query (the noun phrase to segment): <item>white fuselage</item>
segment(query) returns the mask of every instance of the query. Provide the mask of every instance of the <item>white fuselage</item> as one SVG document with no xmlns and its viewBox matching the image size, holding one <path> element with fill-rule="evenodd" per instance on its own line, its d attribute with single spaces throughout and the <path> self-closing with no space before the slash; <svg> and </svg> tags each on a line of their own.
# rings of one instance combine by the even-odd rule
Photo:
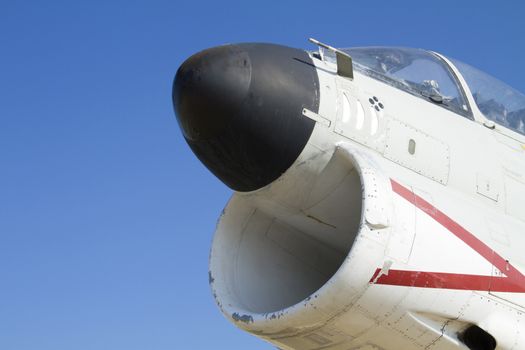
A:
<svg viewBox="0 0 525 350">
<path fill-rule="evenodd" d="M 468 99 L 474 120 L 459 115 L 443 107 L 356 72 L 353 80 L 338 76 L 332 64 L 315 58 L 321 92 L 319 112 L 304 111 L 305 118 L 316 119 L 315 129 L 299 159 L 282 177 L 263 189 L 249 193 L 235 193 L 219 221 L 210 259 L 210 279 L 215 298 L 224 314 L 240 327 L 284 349 L 385 349 L 467 349 L 458 335 L 469 325 L 477 325 L 495 338 L 499 349 L 525 349 L 525 258 L 522 251 L 525 239 L 525 136 L 500 128 L 488 128 L 459 72 L 455 71 Z M 356 201 L 344 202 L 351 193 L 359 193 Z"/>
</svg>

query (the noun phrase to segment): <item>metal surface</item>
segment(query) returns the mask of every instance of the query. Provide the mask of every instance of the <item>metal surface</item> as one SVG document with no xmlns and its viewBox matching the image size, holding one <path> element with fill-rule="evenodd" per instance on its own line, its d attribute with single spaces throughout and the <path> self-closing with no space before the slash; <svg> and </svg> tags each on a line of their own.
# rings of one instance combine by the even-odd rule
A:
<svg viewBox="0 0 525 350">
<path fill-rule="evenodd" d="M 271 115 L 276 107 L 280 111 L 289 99 L 294 108 L 281 118 L 312 127 L 299 137 L 277 123 L 269 124 L 250 135 L 250 142 L 263 142 L 261 149 L 273 160 L 259 163 L 263 169 L 274 169 L 275 159 L 282 157 L 280 148 L 290 140 L 298 146 L 274 179 L 271 175 L 253 187 L 256 191 L 235 193 L 219 219 L 210 255 L 210 284 L 215 299 L 223 314 L 236 326 L 285 350 L 399 350 L 495 349 L 517 350 L 525 347 L 525 258 L 522 253 L 525 241 L 525 157 L 522 140 L 515 135 L 487 128 L 464 79 L 454 66 L 449 67 L 472 109 L 472 119 L 357 71 L 352 80 L 338 74 L 340 64 L 312 55 L 313 60 L 303 60 L 309 68 L 277 70 L 271 65 L 282 65 L 286 55 L 276 58 L 271 48 L 265 58 L 268 77 L 287 80 L 306 69 L 308 78 L 315 71 L 317 95 L 313 108 L 294 96 L 297 84 L 282 84 L 268 96 L 283 98 L 280 105 L 272 105 L 273 97 L 264 102 L 265 115 Z M 219 152 L 221 166 L 245 178 L 244 163 Z M 203 128 L 203 133 L 218 133 L 238 117 L 226 114 Z M 242 100 L 244 93 L 226 86 L 228 102 Z M 182 119 L 181 124 L 188 139 L 200 137 Z M 338 53 L 336 49 L 313 40 L 315 44 Z M 238 79 L 238 88 L 244 89 L 244 79 Z M 249 52 L 251 71 L 256 64 Z M 249 156 L 256 163 L 261 159 Z"/>
<path fill-rule="evenodd" d="M 342 77 L 349 78 L 347 79 L 353 80 L 354 76 L 353 69 L 353 65 L 351 56 L 347 53 L 326 44 L 322 43 L 316 39 L 310 38 L 309 41 L 318 46 L 329 50 L 334 52 L 336 56 L 337 70 L 337 74 Z"/>
</svg>

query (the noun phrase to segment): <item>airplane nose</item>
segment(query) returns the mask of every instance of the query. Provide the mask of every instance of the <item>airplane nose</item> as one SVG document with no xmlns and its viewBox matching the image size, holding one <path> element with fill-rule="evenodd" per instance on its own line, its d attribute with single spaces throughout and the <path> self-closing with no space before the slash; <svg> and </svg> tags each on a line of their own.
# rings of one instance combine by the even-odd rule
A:
<svg viewBox="0 0 525 350">
<path fill-rule="evenodd" d="M 244 192 L 256 190 L 274 181 L 292 165 L 304 148 L 316 123 L 302 115 L 303 107 L 318 113 L 319 105 L 319 80 L 311 58 L 305 51 L 273 44 L 237 44 L 221 46 L 205 50 L 190 57 L 178 68 L 173 85 L 173 102 L 176 115 L 186 141 L 203 164 L 222 181 L 233 190 Z"/>
</svg>

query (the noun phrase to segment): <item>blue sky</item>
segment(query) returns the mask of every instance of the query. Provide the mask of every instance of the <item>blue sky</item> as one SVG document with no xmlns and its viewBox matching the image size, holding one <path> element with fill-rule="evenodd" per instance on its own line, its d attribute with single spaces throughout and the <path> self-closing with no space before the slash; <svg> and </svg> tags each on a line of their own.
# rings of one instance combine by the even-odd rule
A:
<svg viewBox="0 0 525 350">
<path fill-rule="evenodd" d="M 217 1 L 5 1 L 0 4 L 0 348 L 5 350 L 164 349 L 272 349 L 269 345 L 237 330 L 223 318 L 212 300 L 208 285 L 208 254 L 216 219 L 231 193 L 198 162 L 185 143 L 178 128 L 171 103 L 171 86 L 175 71 L 185 58 L 201 49 L 225 43 L 257 41 L 278 43 L 301 48 L 314 48 L 305 40 L 311 36 L 336 46 L 392 45 L 427 48 L 464 60 L 525 92 L 523 2 L 393 1 L 354 2 L 286 1 L 279 2 Z"/>
</svg>

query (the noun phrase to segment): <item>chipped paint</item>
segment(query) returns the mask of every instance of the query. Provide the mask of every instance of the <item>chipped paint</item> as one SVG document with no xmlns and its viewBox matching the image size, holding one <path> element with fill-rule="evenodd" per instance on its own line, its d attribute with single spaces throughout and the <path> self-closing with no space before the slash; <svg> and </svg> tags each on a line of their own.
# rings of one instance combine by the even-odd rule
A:
<svg viewBox="0 0 525 350">
<path fill-rule="evenodd" d="M 375 284 L 379 279 L 380 277 L 384 275 L 388 275 L 388 273 L 394 261 L 388 260 L 384 262 L 383 266 L 375 278 L 371 281 L 371 284 Z"/>
<path fill-rule="evenodd" d="M 255 322 L 253 320 L 253 317 L 250 315 L 240 315 L 237 313 L 233 313 L 232 315 L 232 319 L 237 322 L 242 322 L 247 324 Z"/>
</svg>

